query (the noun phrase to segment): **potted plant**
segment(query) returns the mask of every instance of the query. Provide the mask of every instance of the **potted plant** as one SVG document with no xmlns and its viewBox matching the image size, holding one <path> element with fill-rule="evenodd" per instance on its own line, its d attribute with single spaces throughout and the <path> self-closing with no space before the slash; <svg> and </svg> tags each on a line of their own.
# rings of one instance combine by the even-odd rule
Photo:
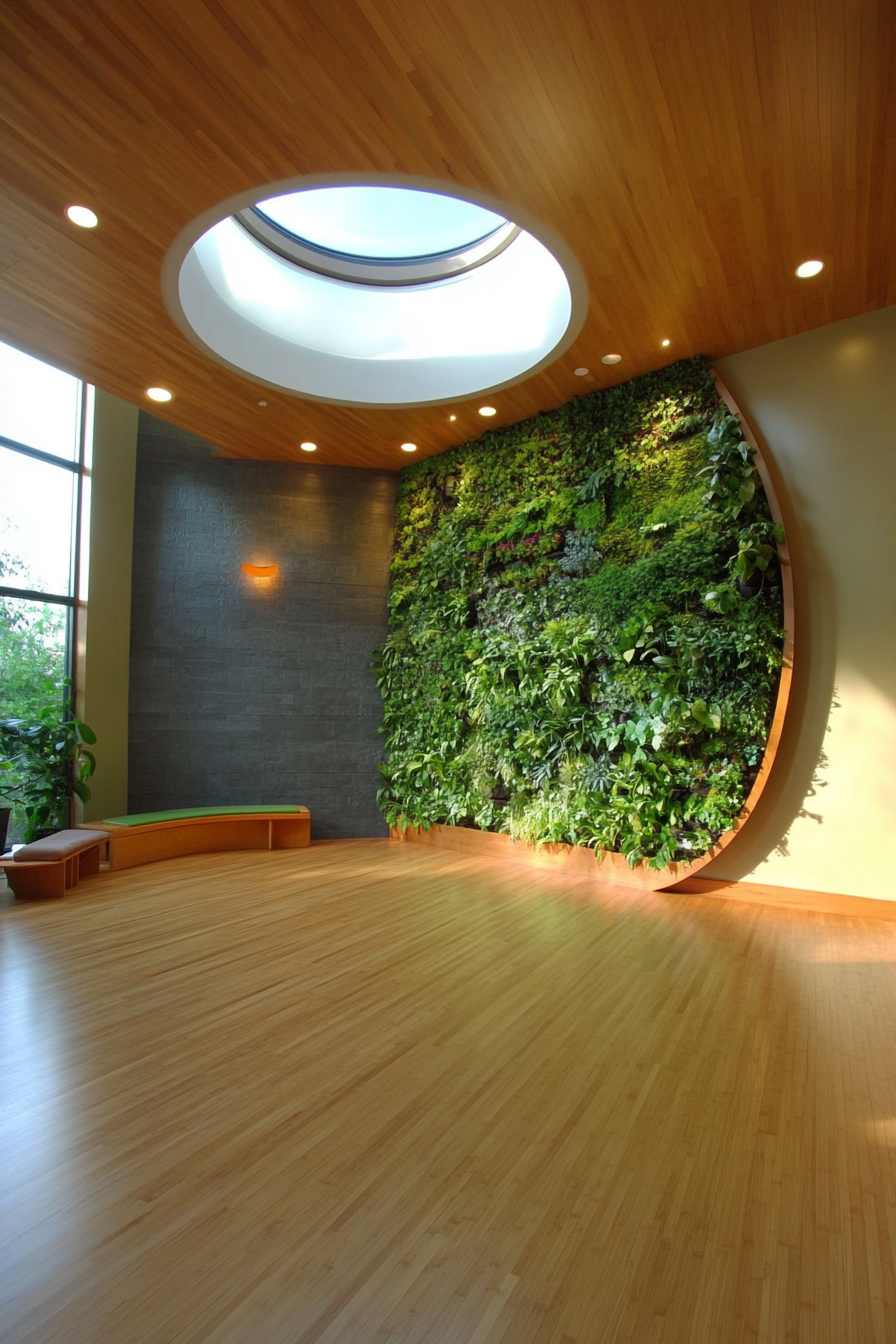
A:
<svg viewBox="0 0 896 1344">
<path fill-rule="evenodd" d="M 7 839 L 12 808 L 18 800 L 18 791 L 11 777 L 12 763 L 7 760 L 0 760 L 0 854 L 5 853 L 7 846 Z"/>
<path fill-rule="evenodd" d="M 87 747 L 96 743 L 96 735 L 86 724 L 74 716 L 70 699 L 67 695 L 63 701 L 44 705 L 33 718 L 0 720 L 0 768 L 12 781 L 12 786 L 4 786 L 4 795 L 21 808 L 24 819 L 24 837 L 27 844 L 42 834 L 65 828 L 69 824 L 72 793 L 85 802 L 92 796 L 86 781 L 95 773 L 96 760 Z"/>
</svg>

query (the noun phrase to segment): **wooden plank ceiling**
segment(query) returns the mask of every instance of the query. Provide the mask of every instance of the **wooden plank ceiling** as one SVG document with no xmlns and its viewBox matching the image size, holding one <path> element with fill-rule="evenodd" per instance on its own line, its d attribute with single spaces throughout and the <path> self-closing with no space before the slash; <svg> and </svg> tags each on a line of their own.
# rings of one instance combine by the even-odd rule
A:
<svg viewBox="0 0 896 1344">
<path fill-rule="evenodd" d="M 584 266 L 591 293 L 589 316 L 576 344 L 544 372 L 490 397 L 503 424 L 686 355 L 719 357 L 896 302 L 896 8 L 890 0 L 499 0 L 90 0 L 1 0 L 0 22 L 0 335 L 138 405 L 151 383 L 173 388 L 176 400 L 158 413 L 240 457 L 300 458 L 299 441 L 316 440 L 318 462 L 393 468 L 408 462 L 398 445 L 411 438 L 425 455 L 482 432 L 481 397 L 450 407 L 376 411 L 330 406 L 270 391 L 210 361 L 178 332 L 164 306 L 159 285 L 163 257 L 181 227 L 238 191 L 297 174 L 352 170 L 418 174 L 486 190 L 535 214 L 563 236 Z M 102 226 L 90 233 L 71 227 L 62 212 L 73 201 L 95 208 Z M 794 266 L 816 256 L 826 267 L 815 281 L 795 280 Z M 599 362 L 611 350 L 624 357 L 614 370 Z"/>
</svg>

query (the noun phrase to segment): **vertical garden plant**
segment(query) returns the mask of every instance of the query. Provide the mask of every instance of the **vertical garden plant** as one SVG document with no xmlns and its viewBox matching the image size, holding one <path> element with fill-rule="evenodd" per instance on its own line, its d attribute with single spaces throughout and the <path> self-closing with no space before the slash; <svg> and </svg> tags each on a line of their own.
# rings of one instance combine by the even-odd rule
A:
<svg viewBox="0 0 896 1344">
<path fill-rule="evenodd" d="M 782 598 L 776 529 L 753 459 L 735 418 L 728 413 L 702 360 L 692 359 L 584 398 L 407 468 L 401 475 L 390 587 L 390 634 L 375 659 L 384 705 L 385 748 L 379 802 L 390 825 L 427 827 L 437 822 L 508 832 L 517 839 L 592 846 L 657 866 L 702 855 L 730 827 L 749 793 L 764 751 L 782 662 Z"/>
</svg>

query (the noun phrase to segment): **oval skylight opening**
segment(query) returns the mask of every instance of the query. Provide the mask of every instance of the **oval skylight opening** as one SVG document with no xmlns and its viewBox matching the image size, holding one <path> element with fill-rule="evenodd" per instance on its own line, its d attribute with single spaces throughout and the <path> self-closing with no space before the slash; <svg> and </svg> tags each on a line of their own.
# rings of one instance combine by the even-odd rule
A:
<svg viewBox="0 0 896 1344">
<path fill-rule="evenodd" d="M 490 236 L 508 220 L 470 201 L 433 192 L 392 186 L 348 185 L 293 192 L 258 202 L 254 209 L 297 240 L 325 250 L 361 259 L 396 260 L 430 257 L 464 249 Z"/>
<path fill-rule="evenodd" d="M 212 356 L 262 382 L 305 397 L 344 404 L 386 406 L 433 404 L 507 386 L 554 359 L 575 339 L 584 319 L 588 298 L 580 268 L 561 242 L 548 234 L 551 246 L 537 236 L 529 221 L 513 219 L 511 213 L 423 186 L 335 182 L 329 186 L 314 178 L 287 191 L 257 193 L 258 199 L 235 198 L 210 226 L 207 217 L 180 237 L 166 262 L 164 284 L 170 310 L 183 331 Z"/>
</svg>

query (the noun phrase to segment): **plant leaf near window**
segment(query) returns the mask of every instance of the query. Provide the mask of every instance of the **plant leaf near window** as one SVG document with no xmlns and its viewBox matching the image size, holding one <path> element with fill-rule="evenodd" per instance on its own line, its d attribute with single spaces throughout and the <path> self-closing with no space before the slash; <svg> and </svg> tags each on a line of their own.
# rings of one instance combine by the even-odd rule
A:
<svg viewBox="0 0 896 1344">
<path fill-rule="evenodd" d="M 702 360 L 696 358 L 587 397 L 406 468 L 401 475 L 390 587 L 390 634 L 374 658 L 384 706 L 385 751 L 378 801 L 390 826 L 446 824 L 509 832 L 515 839 L 592 846 L 658 867 L 704 854 L 733 823 L 757 776 L 774 707 L 784 640 L 777 529 L 738 421 L 726 411 Z"/>
<path fill-rule="evenodd" d="M 83 803 L 90 800 L 91 792 L 87 783 L 96 769 L 96 758 L 87 748 L 96 743 L 96 735 L 88 725 L 73 715 L 71 701 L 67 697 L 61 704 L 55 696 L 30 718 L 0 720 L 0 795 L 21 808 L 24 818 L 24 840 L 29 844 L 44 830 L 58 830 L 68 826 L 71 795 L 76 795 Z M 69 679 L 64 679 L 62 687 L 70 687 Z"/>
</svg>

